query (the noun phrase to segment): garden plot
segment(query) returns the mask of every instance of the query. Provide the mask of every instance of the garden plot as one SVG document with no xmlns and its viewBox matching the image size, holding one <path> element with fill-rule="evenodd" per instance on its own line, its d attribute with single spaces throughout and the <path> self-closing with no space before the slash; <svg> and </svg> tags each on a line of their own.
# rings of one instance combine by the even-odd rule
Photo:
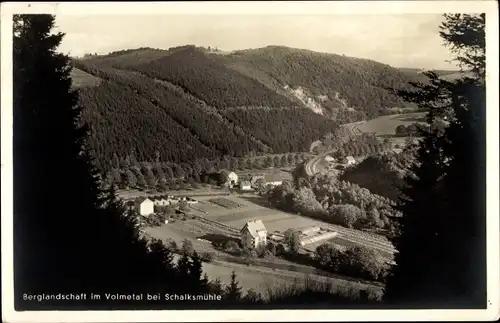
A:
<svg viewBox="0 0 500 323">
<path fill-rule="evenodd" d="M 191 206 L 191 209 L 193 209 L 199 212 L 208 216 L 211 216 L 225 214 L 229 211 L 227 208 L 212 203 L 207 200 L 208 201 L 201 201 L 195 205 Z"/>
<path fill-rule="evenodd" d="M 231 196 L 224 199 L 230 200 L 235 203 L 243 206 L 235 209 L 226 209 L 222 207 L 219 207 L 219 212 L 214 212 L 207 214 L 205 218 L 219 222 L 234 228 L 242 228 L 247 222 L 258 219 L 262 220 L 268 232 L 278 231 L 283 232 L 290 228 L 295 229 L 300 229 L 306 227 L 324 223 L 296 215 L 283 212 L 265 207 L 242 199 L 234 196 Z"/>
<path fill-rule="evenodd" d="M 240 204 L 234 201 L 227 198 L 224 198 L 221 197 L 217 198 L 211 199 L 208 201 L 219 206 L 223 207 L 227 209 L 235 209 L 240 208 L 244 206 L 244 204 Z"/>
</svg>

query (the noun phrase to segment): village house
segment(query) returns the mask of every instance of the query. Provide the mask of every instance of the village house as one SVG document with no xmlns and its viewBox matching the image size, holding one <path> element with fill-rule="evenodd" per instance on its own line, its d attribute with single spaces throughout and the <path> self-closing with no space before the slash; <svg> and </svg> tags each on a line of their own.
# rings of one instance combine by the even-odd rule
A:
<svg viewBox="0 0 500 323">
<path fill-rule="evenodd" d="M 227 181 L 220 183 L 230 188 L 232 188 L 237 185 L 238 181 L 238 176 L 236 173 L 227 171 L 228 170 L 222 170 L 220 174 L 221 178 L 222 178 Z"/>
<path fill-rule="evenodd" d="M 248 191 L 252 189 L 252 186 L 250 181 L 241 181 L 239 185 L 240 189 L 240 190 L 244 191 Z"/>
<path fill-rule="evenodd" d="M 266 245 L 267 241 L 267 231 L 262 221 L 260 220 L 255 220 L 253 221 L 247 222 L 240 232 L 242 246 L 247 248 L 252 249 L 256 248 L 261 245 Z"/>
<path fill-rule="evenodd" d="M 326 155 L 324 159 L 328 162 L 330 163 L 335 162 L 335 158 L 329 155 Z"/>
<path fill-rule="evenodd" d="M 352 165 L 356 163 L 356 161 L 353 156 L 347 156 L 345 159 L 345 164 L 350 165 Z"/>
<path fill-rule="evenodd" d="M 150 199 L 146 197 L 139 197 L 135 202 L 135 208 L 139 215 L 146 216 L 148 216 L 154 213 L 154 202 Z"/>
</svg>

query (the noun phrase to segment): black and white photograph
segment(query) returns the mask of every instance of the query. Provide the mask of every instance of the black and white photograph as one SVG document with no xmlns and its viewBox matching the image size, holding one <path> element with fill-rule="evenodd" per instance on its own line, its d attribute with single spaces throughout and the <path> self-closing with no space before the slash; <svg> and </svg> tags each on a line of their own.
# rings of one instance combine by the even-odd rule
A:
<svg viewBox="0 0 500 323">
<path fill-rule="evenodd" d="M 2 223 L 2 309 L 4 322 L 162 322 L 273 321 L 496 320 L 500 319 L 498 171 L 498 5 L 496 1 L 423 1 L 203 2 L 1 3 Z"/>
</svg>

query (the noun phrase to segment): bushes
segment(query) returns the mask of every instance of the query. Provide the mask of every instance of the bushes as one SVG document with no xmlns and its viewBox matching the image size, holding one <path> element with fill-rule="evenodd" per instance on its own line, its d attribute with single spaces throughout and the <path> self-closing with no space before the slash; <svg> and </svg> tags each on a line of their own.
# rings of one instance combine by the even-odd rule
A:
<svg viewBox="0 0 500 323">
<path fill-rule="evenodd" d="M 238 244 L 235 240 L 229 240 L 225 242 L 222 247 L 224 251 L 234 254 L 241 254 L 242 250 Z"/>
<path fill-rule="evenodd" d="M 211 262 L 213 261 L 215 257 L 214 253 L 210 252 L 205 252 L 201 254 L 201 257 L 202 261 L 207 262 Z"/>
<path fill-rule="evenodd" d="M 296 190 L 292 185 L 286 184 L 276 187 L 269 191 L 268 200 L 270 205 L 279 209 L 290 212 L 299 212 L 303 215 L 321 219 L 332 223 L 339 224 L 349 227 L 356 227 L 368 223 L 382 228 L 391 229 L 393 224 L 388 218 L 394 216 L 401 214 L 392 208 L 393 202 L 387 198 L 371 193 L 368 189 L 362 188 L 360 186 L 343 181 L 339 181 L 334 177 L 318 175 L 304 181 L 305 187 Z M 371 219 L 368 219 L 368 211 L 372 211 L 370 214 Z M 377 213 L 373 212 L 375 209 Z"/>
<path fill-rule="evenodd" d="M 315 252 L 315 259 L 326 269 L 342 274 L 369 280 L 383 281 L 386 277 L 388 266 L 382 259 L 381 255 L 376 250 L 358 246 L 349 248 L 345 251 L 343 251 L 330 244 L 325 244 L 318 246 Z"/>
<path fill-rule="evenodd" d="M 336 218 L 345 226 L 349 228 L 353 227 L 355 223 L 366 218 L 365 212 L 359 208 L 353 205 L 349 204 L 342 205 L 333 205 L 328 209 L 329 215 Z"/>
<path fill-rule="evenodd" d="M 143 218 L 145 219 L 145 224 L 150 227 L 157 227 L 163 225 L 165 222 L 166 218 L 163 214 L 159 214 L 155 213 Z"/>
</svg>

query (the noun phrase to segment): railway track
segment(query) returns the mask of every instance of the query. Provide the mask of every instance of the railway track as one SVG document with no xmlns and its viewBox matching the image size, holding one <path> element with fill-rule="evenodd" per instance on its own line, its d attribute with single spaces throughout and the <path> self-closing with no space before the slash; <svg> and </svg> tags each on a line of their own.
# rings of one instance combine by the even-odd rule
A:
<svg viewBox="0 0 500 323">
<path fill-rule="evenodd" d="M 239 235 L 240 231 L 237 229 L 233 227 L 231 227 L 216 221 L 210 220 L 201 216 L 196 216 L 196 217 L 200 222 L 205 223 L 229 232 L 230 233 L 234 235 Z"/>
</svg>

